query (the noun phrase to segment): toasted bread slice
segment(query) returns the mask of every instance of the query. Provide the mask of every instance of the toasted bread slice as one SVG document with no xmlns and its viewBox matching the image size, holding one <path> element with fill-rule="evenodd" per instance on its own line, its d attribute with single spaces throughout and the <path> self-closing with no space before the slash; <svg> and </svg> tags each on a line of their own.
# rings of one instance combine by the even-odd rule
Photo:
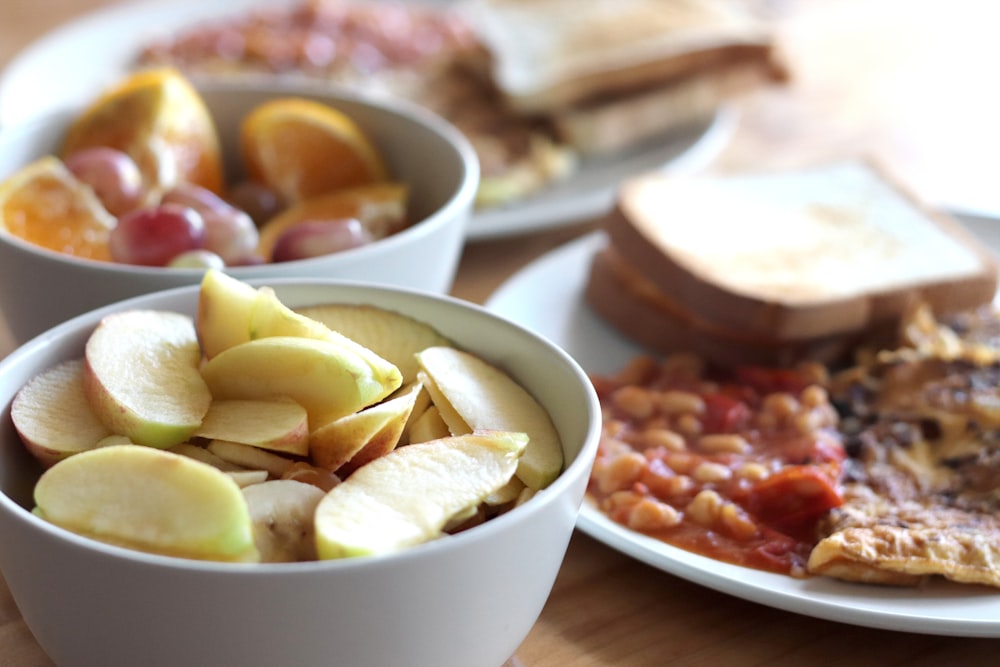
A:
<svg viewBox="0 0 1000 667">
<path fill-rule="evenodd" d="M 704 322 L 782 342 L 800 341 L 865 330 L 898 319 L 907 305 L 920 298 L 940 313 L 976 307 L 992 300 L 997 289 L 997 263 L 992 253 L 952 217 L 930 210 L 874 166 L 864 162 L 847 162 L 800 170 L 743 176 L 686 178 L 651 172 L 623 183 L 614 209 L 603 224 L 615 249 L 656 289 L 669 296 L 683 312 L 696 313 Z"/>
<path fill-rule="evenodd" d="M 622 257 L 611 247 L 606 247 L 595 253 L 585 289 L 585 298 L 590 308 L 602 319 L 620 333 L 653 352 L 664 354 L 686 351 L 696 353 L 710 363 L 725 367 L 749 364 L 776 366 L 789 366 L 804 360 L 836 365 L 850 361 L 855 348 L 863 342 L 873 341 L 886 332 L 879 331 L 844 333 L 792 341 L 777 341 L 764 335 L 718 325 L 687 311 L 635 270 L 631 263 Z"/>
</svg>

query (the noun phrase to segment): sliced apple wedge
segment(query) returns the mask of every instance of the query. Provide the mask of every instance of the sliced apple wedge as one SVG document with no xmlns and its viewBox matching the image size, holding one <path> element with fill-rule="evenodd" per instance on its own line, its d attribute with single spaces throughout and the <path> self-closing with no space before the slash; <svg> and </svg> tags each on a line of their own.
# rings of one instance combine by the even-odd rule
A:
<svg viewBox="0 0 1000 667">
<path fill-rule="evenodd" d="M 196 322 L 197 335 L 203 352 L 206 358 L 211 358 L 220 352 L 233 346 L 250 340 L 249 325 L 251 311 L 257 296 L 257 289 L 218 270 L 208 270 L 204 275 L 200 285 Z"/>
<path fill-rule="evenodd" d="M 394 366 L 388 366 L 393 372 L 384 376 L 364 359 L 350 349 L 331 341 L 287 336 L 275 336 L 250 341 L 227 349 L 206 362 L 202 368 L 202 374 L 215 400 L 244 399 L 260 400 L 289 397 L 307 410 L 310 428 L 314 429 L 380 401 L 398 387 L 399 375 Z"/>
<path fill-rule="evenodd" d="M 83 382 L 84 363 L 81 358 L 63 362 L 39 374 L 18 391 L 11 404 L 11 418 L 14 426 L 29 452 L 46 468 L 67 456 L 96 447 L 106 437 L 113 434 L 95 415 L 86 399 Z"/>
<path fill-rule="evenodd" d="M 272 480 L 244 488 L 243 493 L 247 503 L 253 527 L 254 538 L 261 562 L 296 562 L 316 559 L 314 520 L 315 509 L 324 496 L 324 491 L 312 485 L 292 480 Z"/>
<path fill-rule="evenodd" d="M 309 439 L 309 456 L 317 466 L 346 475 L 362 465 L 394 449 L 398 442 L 420 390 L 420 385 L 414 385 L 409 392 L 377 404 L 329 423 L 311 433 Z"/>
<path fill-rule="evenodd" d="M 200 426 L 195 432 L 195 436 L 211 440 L 223 440 L 241 443 L 265 449 L 303 456 L 309 453 L 309 429 L 307 412 L 303 406 L 288 398 L 279 397 L 269 400 L 217 400 L 213 401 Z"/>
<path fill-rule="evenodd" d="M 295 309 L 300 313 L 357 342 L 398 367 L 404 384 L 414 382 L 419 367 L 415 358 L 416 353 L 428 347 L 453 345 L 452 341 L 441 334 L 432 326 L 402 313 L 366 304 L 326 304 Z"/>
<path fill-rule="evenodd" d="M 281 474 L 280 479 L 288 479 L 297 481 L 312 485 L 317 487 L 324 491 L 328 491 L 343 481 L 333 472 L 304 461 L 296 461 Z"/>
<path fill-rule="evenodd" d="M 391 553 L 440 537 L 443 528 L 453 516 L 479 504 L 487 495 L 506 484 L 514 474 L 518 460 L 528 443 L 528 437 L 522 433 L 491 431 L 453 437 L 399 448 L 368 463 L 326 494 L 315 510 L 317 554 L 322 559 L 330 559 Z"/>
<path fill-rule="evenodd" d="M 102 320 L 88 339 L 85 349 L 84 387 L 88 401 L 98 418 L 114 433 L 127 436 L 135 444 L 166 448 L 187 440 L 199 426 L 213 399 L 199 369 L 201 354 L 192 319 L 185 315 L 168 311 L 130 310 L 109 315 Z"/>
<path fill-rule="evenodd" d="M 257 289 L 257 297 L 251 312 L 250 323 L 250 336 L 253 340 L 277 336 L 289 336 L 328 341 L 350 351 L 370 365 L 374 374 L 379 377 L 394 390 L 403 385 L 399 369 L 393 364 L 366 347 L 347 337 L 330 329 L 322 323 L 300 314 L 288 307 L 279 300 L 273 289 L 265 286 Z"/>
<path fill-rule="evenodd" d="M 61 461 L 44 472 L 34 488 L 35 512 L 43 518 L 68 530 L 105 542 L 158 554 L 205 560 L 230 561 L 257 561 L 258 555 L 254 544 L 251 518 L 241 490 L 231 478 L 212 466 L 178 454 L 139 445 L 118 445 L 83 452 Z"/>
<path fill-rule="evenodd" d="M 473 431 L 487 429 L 526 432 L 531 440 L 518 466 L 517 476 L 531 489 L 542 489 L 549 485 L 561 472 L 563 465 L 563 453 L 559 436 L 546 410 L 519 384 L 503 371 L 478 357 L 452 347 L 433 347 L 421 351 L 417 356 L 421 368 L 429 378 L 427 388 L 453 433 L 460 432 L 448 417 L 451 410 Z M 441 396 L 449 407 L 439 402 Z"/>
<path fill-rule="evenodd" d="M 408 433 L 408 442 L 411 444 L 420 443 L 445 437 L 451 434 L 447 425 L 442 418 L 439 409 L 434 405 L 429 405 L 413 422 Z"/>
<path fill-rule="evenodd" d="M 293 459 L 255 447 L 241 443 L 217 440 L 209 441 L 206 448 L 209 453 L 227 463 L 246 469 L 257 469 L 264 470 L 275 477 L 282 477 L 295 462 Z"/>
</svg>

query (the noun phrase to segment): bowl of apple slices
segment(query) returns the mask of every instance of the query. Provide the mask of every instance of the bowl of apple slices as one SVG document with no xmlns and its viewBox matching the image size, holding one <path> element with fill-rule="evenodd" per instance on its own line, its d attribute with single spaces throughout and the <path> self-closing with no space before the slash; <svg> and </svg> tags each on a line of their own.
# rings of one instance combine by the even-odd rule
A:
<svg viewBox="0 0 1000 667">
<path fill-rule="evenodd" d="M 250 283 L 210 269 L 200 283 L 132 298 L 77 316 L 31 340 L 0 362 L 0 569 L 30 630 L 58 665 L 239 665 L 314 664 L 497 667 L 513 654 L 539 616 L 563 559 L 585 491 L 600 432 L 600 407 L 587 375 L 566 353 L 543 338 L 474 304 L 442 295 L 358 282 L 286 279 Z"/>
<path fill-rule="evenodd" d="M 194 85 L 175 72 L 136 75 L 96 97 L 89 107 L 58 110 L 0 132 L 0 309 L 15 341 L 22 342 L 70 317 L 113 302 L 159 290 L 197 283 L 207 268 L 220 268 L 242 280 L 312 277 L 359 280 L 447 294 L 458 265 L 479 181 L 479 163 L 469 143 L 457 129 L 431 112 L 399 100 L 364 95 L 344 89 L 278 83 L 238 82 Z"/>
</svg>

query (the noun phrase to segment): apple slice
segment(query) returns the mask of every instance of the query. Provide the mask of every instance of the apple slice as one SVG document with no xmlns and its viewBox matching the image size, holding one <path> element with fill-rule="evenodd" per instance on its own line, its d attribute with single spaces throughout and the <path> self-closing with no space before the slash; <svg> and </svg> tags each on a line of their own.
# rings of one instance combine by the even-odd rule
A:
<svg viewBox="0 0 1000 667">
<path fill-rule="evenodd" d="M 257 469 L 264 470 L 275 477 L 282 477 L 295 462 L 290 458 L 252 446 L 241 443 L 217 440 L 209 441 L 206 448 L 209 453 L 227 463 L 247 469 Z"/>
<path fill-rule="evenodd" d="M 315 509 L 324 496 L 324 491 L 312 485 L 288 479 L 268 481 L 243 488 L 253 526 L 254 541 L 262 562 L 292 562 L 316 560 L 314 521 Z"/>
<path fill-rule="evenodd" d="M 270 450 L 303 456 L 309 452 L 309 429 L 307 413 L 304 407 L 289 398 L 277 398 L 269 400 L 217 400 L 213 401 L 200 426 L 195 432 L 195 436 L 211 440 L 222 440 L 236 442 Z"/>
<path fill-rule="evenodd" d="M 404 384 L 414 382 L 419 367 L 414 355 L 427 347 L 453 345 L 452 341 L 428 324 L 398 312 L 366 304 L 326 304 L 295 309 L 300 313 L 357 342 L 398 367 Z"/>
<path fill-rule="evenodd" d="M 350 351 L 370 365 L 375 375 L 383 379 L 386 385 L 391 385 L 390 392 L 401 386 L 402 382 L 400 371 L 396 366 L 366 347 L 345 336 L 330 329 L 322 323 L 300 314 L 283 304 L 270 287 L 262 287 L 257 290 L 257 296 L 250 317 L 250 338 L 257 339 L 278 336 L 290 336 L 328 341 Z"/>
<path fill-rule="evenodd" d="M 419 352 L 417 357 L 422 369 L 430 379 L 427 388 L 453 433 L 461 433 L 448 417 L 450 409 L 460 417 L 471 431 L 487 429 L 524 432 L 528 434 L 530 442 L 518 466 L 517 476 L 529 487 L 535 489 L 545 488 L 560 474 L 563 464 L 563 452 L 558 434 L 547 411 L 522 387 L 503 371 L 478 357 L 452 347 L 432 347 Z M 434 395 L 437 391 L 449 407 L 439 401 Z"/>
<path fill-rule="evenodd" d="M 316 539 L 319 559 L 331 559 L 392 553 L 439 537 L 450 518 L 480 503 L 487 495 L 506 484 L 514 474 L 518 460 L 528 443 L 526 434 L 491 431 L 453 437 L 399 448 L 368 463 L 326 494 L 316 509 Z"/>
<path fill-rule="evenodd" d="M 437 439 L 451 435 L 449 428 L 442 418 L 439 409 L 434 405 L 429 405 L 422 414 L 413 421 L 408 434 L 408 440 L 409 444 L 415 444 Z"/>
<path fill-rule="evenodd" d="M 312 432 L 309 438 L 309 457 L 318 466 L 336 472 L 342 476 L 349 474 L 358 467 L 394 449 L 398 442 L 420 390 L 420 385 L 414 385 L 409 392 L 333 421 Z"/>
<path fill-rule="evenodd" d="M 88 401 L 98 418 L 114 433 L 127 436 L 135 444 L 166 448 L 187 440 L 201 424 L 212 400 L 209 390 L 199 371 L 201 354 L 192 319 L 185 315 L 168 311 L 130 310 L 109 315 L 102 320 L 88 339 L 85 349 L 84 387 Z"/>
<path fill-rule="evenodd" d="M 304 461 L 295 461 L 281 474 L 280 478 L 298 481 L 312 485 L 317 487 L 324 491 L 328 491 L 343 481 L 333 472 Z"/>
<path fill-rule="evenodd" d="M 93 448 L 106 437 L 112 434 L 95 415 L 86 399 L 83 382 L 84 364 L 82 358 L 63 362 L 39 374 L 22 387 L 14 397 L 11 407 L 11 418 L 14 426 L 29 452 L 46 468 L 67 456 Z"/>
<path fill-rule="evenodd" d="M 57 463 L 42 474 L 35 487 L 36 513 L 43 518 L 70 531 L 109 543 L 164 555 L 217 561 L 256 561 L 258 557 L 253 538 L 251 519 L 241 489 L 226 474 L 211 466 L 171 452 L 137 445 L 117 445 L 82 452 Z"/>
<path fill-rule="evenodd" d="M 197 335 L 205 358 L 211 358 L 220 352 L 233 346 L 250 340 L 249 327 L 250 313 L 257 296 L 257 289 L 218 270 L 207 270 L 204 275 L 200 285 L 196 322 Z"/>
<path fill-rule="evenodd" d="M 394 366 L 388 366 L 394 372 L 384 375 L 353 351 L 332 341 L 285 336 L 275 336 L 250 341 L 227 349 L 206 362 L 202 369 L 202 374 L 215 400 L 236 399 L 260 400 L 289 397 L 307 410 L 310 428 L 314 429 L 380 401 L 399 386 L 399 375 Z"/>
</svg>

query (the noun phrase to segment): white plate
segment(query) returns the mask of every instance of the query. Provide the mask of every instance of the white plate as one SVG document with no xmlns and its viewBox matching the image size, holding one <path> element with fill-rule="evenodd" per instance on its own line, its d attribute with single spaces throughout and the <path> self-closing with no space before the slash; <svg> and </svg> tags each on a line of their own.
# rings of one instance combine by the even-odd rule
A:
<svg viewBox="0 0 1000 667">
<path fill-rule="evenodd" d="M 898 589 L 847 583 L 820 577 L 802 580 L 731 565 L 682 550 L 630 530 L 610 520 L 594 507 L 585 503 L 577 525 L 584 532 L 611 547 L 659 569 L 719 591 L 773 607 L 820 618 L 869 627 L 931 634 L 976 637 L 1000 637 L 1000 590 L 937 581 L 921 589 Z M 611 373 L 639 351 L 593 315 L 583 300 L 583 290 L 592 255 L 605 239 L 598 231 L 574 241 L 533 262 L 502 285 L 486 303 L 487 308 L 532 329 L 565 348 L 588 372 Z"/>
<path fill-rule="evenodd" d="M 13 58 L 0 74 L 0 128 L 21 121 L 45 111 L 83 104 L 92 99 L 97 91 L 115 82 L 126 72 L 143 46 L 190 26 L 214 18 L 236 15 L 256 6 L 299 4 L 302 0 L 146 0 L 110 6 L 82 16 L 44 35 Z M 478 240 L 508 236 L 571 224 L 602 214 L 611 204 L 615 186 L 625 176 L 649 169 L 694 170 L 708 163 L 728 141 L 736 125 L 736 112 L 726 109 L 703 121 L 672 133 L 636 151 L 607 160 L 585 162 L 574 177 L 522 203 L 477 214 L 469 224 L 468 238 Z"/>
</svg>

